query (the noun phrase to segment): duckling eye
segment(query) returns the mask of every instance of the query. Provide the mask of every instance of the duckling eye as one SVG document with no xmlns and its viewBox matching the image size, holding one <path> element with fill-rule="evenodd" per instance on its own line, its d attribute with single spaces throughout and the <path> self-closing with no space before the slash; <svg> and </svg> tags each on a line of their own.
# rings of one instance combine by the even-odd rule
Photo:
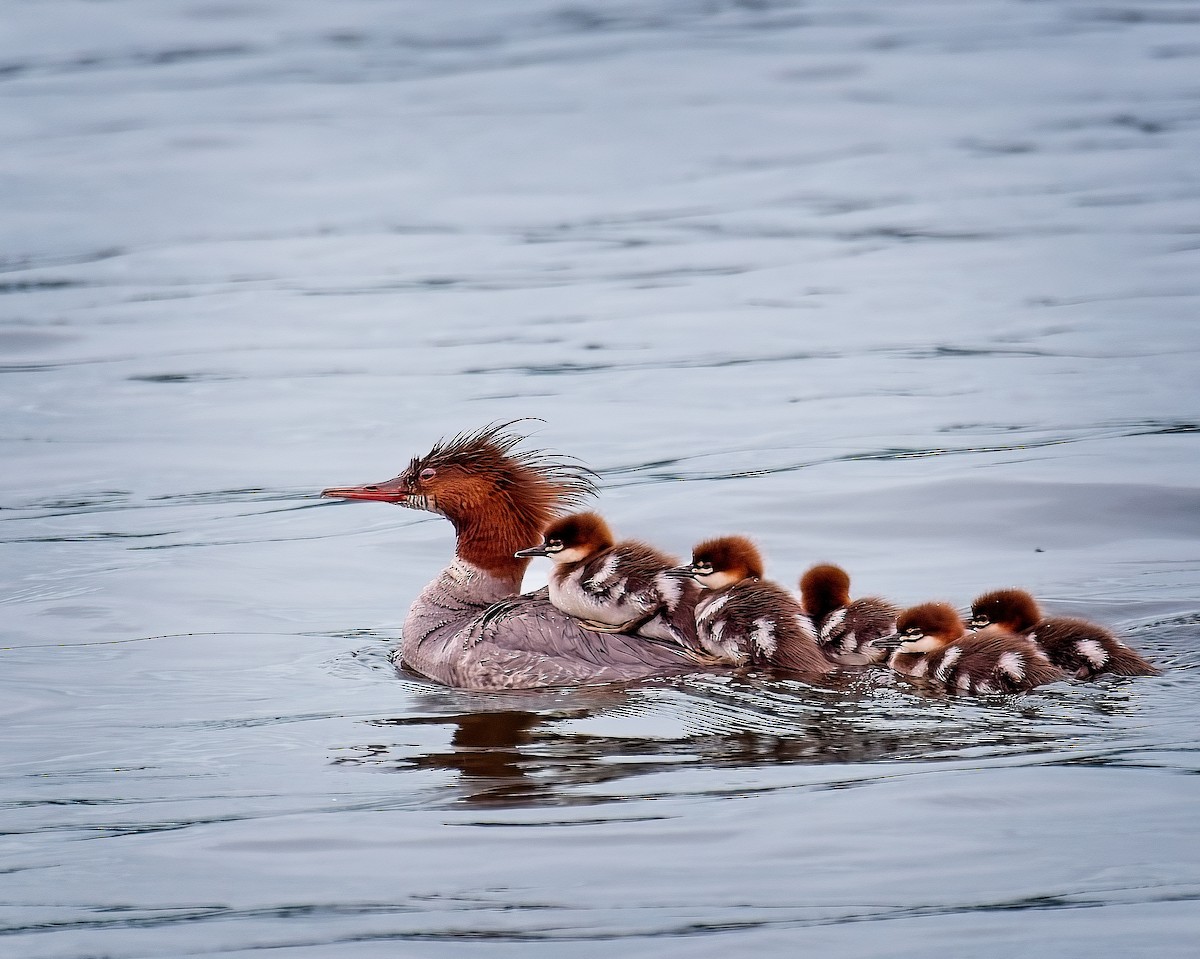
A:
<svg viewBox="0 0 1200 959">
<path fill-rule="evenodd" d="M 904 631 L 905 636 L 913 638 L 917 638 L 923 635 L 923 630 L 918 627 L 912 627 Z"/>
<path fill-rule="evenodd" d="M 546 541 L 546 550 L 555 552 L 563 550 L 563 542 L 559 539 L 551 539 Z"/>
<path fill-rule="evenodd" d="M 698 563 L 693 565 L 693 568 L 696 573 L 702 575 L 712 574 L 713 568 L 711 563 Z"/>
<path fill-rule="evenodd" d="M 419 477 L 420 481 L 426 482 L 432 479 L 436 476 L 436 469 L 429 467 L 427 467 L 420 472 Z"/>
</svg>

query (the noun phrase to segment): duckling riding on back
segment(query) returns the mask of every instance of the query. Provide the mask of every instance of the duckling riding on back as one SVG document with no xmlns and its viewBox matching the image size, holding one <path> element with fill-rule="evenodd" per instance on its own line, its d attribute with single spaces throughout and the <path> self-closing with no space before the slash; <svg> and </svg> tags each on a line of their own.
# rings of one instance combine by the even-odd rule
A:
<svg viewBox="0 0 1200 959">
<path fill-rule="evenodd" d="M 616 542 L 606 522 L 596 512 L 574 514 L 552 522 L 540 545 L 515 552 L 517 557 L 548 556 L 555 564 L 549 578 L 549 598 L 555 607 L 577 620 L 582 627 L 599 632 L 636 634 L 682 646 L 694 646 L 695 630 L 694 607 L 698 592 L 697 586 L 669 573 L 679 561 L 645 543 L 632 540 Z"/>
</svg>

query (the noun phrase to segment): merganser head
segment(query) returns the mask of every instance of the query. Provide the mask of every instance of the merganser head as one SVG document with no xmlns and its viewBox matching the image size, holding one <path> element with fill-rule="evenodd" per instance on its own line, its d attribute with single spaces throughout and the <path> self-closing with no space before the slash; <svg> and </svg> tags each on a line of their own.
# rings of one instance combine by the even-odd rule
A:
<svg viewBox="0 0 1200 959">
<path fill-rule="evenodd" d="M 1038 604 L 1028 592 L 1018 589 L 1003 589 L 982 594 L 973 601 L 969 625 L 971 629 L 980 629 L 994 624 L 1014 633 L 1024 633 L 1032 629 L 1041 621 L 1042 617 Z"/>
<path fill-rule="evenodd" d="M 540 545 L 516 551 L 515 556 L 521 557 L 547 556 L 557 564 L 566 564 L 580 562 L 603 550 L 613 547 L 615 541 L 609 526 L 601 516 L 593 512 L 586 512 L 572 515 L 556 520 L 550 524 Z"/>
<path fill-rule="evenodd" d="M 715 590 L 724 588 L 747 578 L 763 578 L 763 561 L 757 547 L 747 538 L 740 536 L 728 536 L 705 541 L 694 547 L 692 562 L 671 571 L 681 576 L 692 578 L 704 588 Z"/>
<path fill-rule="evenodd" d="M 850 589 L 850 577 L 842 567 L 831 564 L 820 564 L 812 567 L 804 573 L 799 582 L 803 608 L 811 616 L 822 617 L 831 611 L 847 606 L 851 602 Z"/>
<path fill-rule="evenodd" d="M 458 534 L 457 555 L 497 575 L 519 579 L 529 560 L 514 558 L 513 551 L 537 539 L 556 516 L 580 504 L 596 492 L 592 472 L 574 462 L 539 450 L 515 450 L 525 437 L 508 429 L 519 420 L 495 424 L 438 441 L 423 457 L 414 458 L 402 474 L 386 482 L 354 487 L 324 489 L 324 497 L 378 501 L 439 513 L 452 521 Z"/>
<path fill-rule="evenodd" d="M 576 506 L 596 492 L 591 472 L 584 467 L 540 450 L 514 451 L 525 436 L 507 431 L 516 421 L 493 424 L 478 431 L 461 433 L 448 440 L 439 440 L 426 456 L 414 458 L 404 472 L 389 481 L 361 486 L 324 489 L 321 496 L 348 499 L 379 501 L 439 513 L 454 521 L 481 507 L 492 509 L 497 500 L 541 531 L 564 507 Z"/>
<path fill-rule="evenodd" d="M 901 653 L 934 652 L 959 639 L 966 633 L 959 613 L 952 605 L 942 602 L 928 602 L 904 610 L 897 619 L 897 651 Z"/>
</svg>

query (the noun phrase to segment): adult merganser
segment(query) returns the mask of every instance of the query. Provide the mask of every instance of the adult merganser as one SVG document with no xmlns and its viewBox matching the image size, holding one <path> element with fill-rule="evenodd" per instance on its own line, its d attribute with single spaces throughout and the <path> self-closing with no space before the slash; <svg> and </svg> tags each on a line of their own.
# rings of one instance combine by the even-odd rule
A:
<svg viewBox="0 0 1200 959">
<path fill-rule="evenodd" d="M 600 632 L 633 634 L 694 648 L 696 639 L 694 609 L 699 589 L 693 583 L 671 574 L 679 560 L 635 539 L 616 542 L 606 521 L 595 512 L 573 514 L 550 523 L 540 545 L 516 551 L 516 557 L 548 556 L 555 564 L 549 578 L 549 598 L 555 607 L 580 621 L 580 626 Z"/>
<path fill-rule="evenodd" d="M 897 618 L 896 650 L 888 664 L 900 675 L 929 680 L 956 694 L 1013 693 L 1023 691 L 1064 678 L 1062 671 L 1052 665 L 1039 647 L 1024 637 L 996 629 L 968 635 L 957 611 L 947 603 L 929 602 L 904 610 Z"/>
<path fill-rule="evenodd" d="M 691 563 L 678 568 L 678 574 L 691 577 L 706 590 L 696 605 L 696 624 L 698 640 L 703 649 L 733 665 L 772 666 L 791 672 L 818 675 L 829 672 L 833 666 L 821 653 L 810 630 L 808 620 L 796 599 L 779 586 L 763 579 L 763 562 L 757 547 L 744 536 L 728 536 L 702 542 L 694 548 Z"/>
<path fill-rule="evenodd" d="M 851 601 L 849 575 L 840 567 L 831 563 L 812 566 L 799 580 L 802 607 L 812 622 L 817 642 L 824 655 L 833 662 L 849 666 L 879 664 L 887 660 L 891 650 L 876 644 L 879 639 L 895 634 L 898 607 L 878 597 L 865 597 Z"/>
<path fill-rule="evenodd" d="M 427 455 L 413 459 L 404 473 L 383 483 L 326 489 L 322 496 L 385 502 L 441 514 L 453 523 L 457 536 L 455 561 L 426 586 L 407 613 L 398 659 L 416 672 L 447 685 L 478 689 L 527 688 L 611 682 L 695 671 L 702 654 L 629 636 L 590 633 L 541 594 L 517 595 L 529 559 L 514 554 L 538 539 L 554 518 L 596 492 L 590 471 L 546 452 L 515 449 L 524 437 L 511 431 L 512 422 L 493 425 L 438 442 Z"/>
<path fill-rule="evenodd" d="M 1086 620 L 1072 617 L 1043 617 L 1036 601 L 1027 591 L 1016 589 L 1002 589 L 983 594 L 974 600 L 969 625 L 973 630 L 992 626 L 1027 637 L 1038 644 L 1052 662 L 1078 679 L 1090 680 L 1105 672 L 1128 676 L 1158 675 L 1160 671 L 1105 628 Z"/>
</svg>

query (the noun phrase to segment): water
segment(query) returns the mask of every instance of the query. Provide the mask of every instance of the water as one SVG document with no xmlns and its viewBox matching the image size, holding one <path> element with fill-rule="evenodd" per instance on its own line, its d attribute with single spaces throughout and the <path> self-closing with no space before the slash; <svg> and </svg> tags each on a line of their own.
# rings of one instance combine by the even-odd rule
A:
<svg viewBox="0 0 1200 959">
<path fill-rule="evenodd" d="M 1200 343 L 1200 9 L 1192 2 L 827 2 L 458 3 L 8 0 L 0 43 L 0 456 L 0 717 L 3 723 L 0 954 L 38 959 L 269 955 L 282 957 L 720 955 L 1190 956 L 1200 929 L 1198 835 Z M 1053 685 L 1023 698 L 964 702 L 922 696 L 898 681 L 853 678 L 826 690 L 766 679 L 704 679 L 492 696 L 438 688 L 394 672 L 387 661 L 408 601 L 448 558 L 453 535 L 444 521 L 380 505 L 318 501 L 319 488 L 389 478 L 441 435 L 520 415 L 544 418 L 534 442 L 577 456 L 601 473 L 603 510 L 618 530 L 684 553 L 696 539 L 732 530 L 754 535 L 788 586 L 814 560 L 846 564 L 859 592 L 964 603 L 985 587 L 1027 585 L 1053 609 L 1109 622 L 1166 669 L 1162 678 Z"/>
</svg>

